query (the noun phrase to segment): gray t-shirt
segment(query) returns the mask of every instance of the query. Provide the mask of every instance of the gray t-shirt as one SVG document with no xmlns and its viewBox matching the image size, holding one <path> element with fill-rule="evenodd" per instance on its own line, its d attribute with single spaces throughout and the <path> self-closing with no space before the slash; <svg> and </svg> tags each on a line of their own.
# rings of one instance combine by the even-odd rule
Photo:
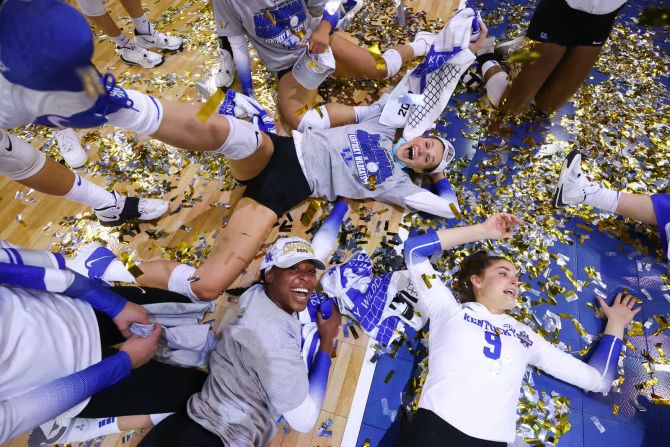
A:
<svg viewBox="0 0 670 447">
<path fill-rule="evenodd" d="M 413 194 L 426 191 L 419 186 L 414 184 L 411 179 L 392 159 L 393 138 L 396 130 L 379 123 L 379 114 L 359 124 L 355 124 L 323 130 L 305 132 L 299 145 L 305 174 L 314 196 L 335 200 L 339 196 L 355 199 L 369 198 L 401 206 L 408 206 L 404 199 Z"/>
<path fill-rule="evenodd" d="M 236 322 L 225 328 L 222 338 L 210 358 L 210 374 L 200 392 L 191 397 L 188 403 L 188 414 L 195 421 L 210 431 L 219 435 L 227 447 L 267 446 L 276 432 L 276 419 L 282 414 L 299 406 L 307 395 L 309 386 L 307 369 L 301 355 L 301 327 L 297 318 L 281 309 L 266 296 L 262 285 L 256 285 L 243 294 L 240 300 L 242 311 Z"/>
<path fill-rule="evenodd" d="M 326 0 L 215 0 L 214 5 L 216 12 L 217 19 L 222 22 L 217 24 L 220 30 L 220 35 L 225 36 L 247 35 L 268 70 L 275 72 L 292 67 L 302 53 L 300 45 L 302 39 L 310 28 L 318 24 L 321 19 L 311 19 L 322 14 Z"/>
</svg>

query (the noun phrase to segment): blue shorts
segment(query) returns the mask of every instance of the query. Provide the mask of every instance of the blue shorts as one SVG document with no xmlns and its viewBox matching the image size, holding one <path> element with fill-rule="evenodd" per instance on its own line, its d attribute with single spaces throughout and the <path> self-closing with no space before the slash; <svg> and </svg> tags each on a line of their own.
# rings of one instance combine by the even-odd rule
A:
<svg viewBox="0 0 670 447">
<path fill-rule="evenodd" d="M 668 244 L 670 237 L 670 193 L 664 193 L 662 194 L 655 194 L 651 196 L 651 199 L 653 204 L 656 217 L 661 244 L 664 254 L 670 262 L 670 248 Z"/>
</svg>

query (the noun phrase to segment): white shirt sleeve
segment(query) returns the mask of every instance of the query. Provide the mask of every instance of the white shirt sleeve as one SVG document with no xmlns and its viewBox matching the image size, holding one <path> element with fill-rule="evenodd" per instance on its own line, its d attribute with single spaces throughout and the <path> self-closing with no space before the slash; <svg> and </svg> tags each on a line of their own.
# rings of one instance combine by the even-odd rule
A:
<svg viewBox="0 0 670 447">
<path fill-rule="evenodd" d="M 611 384 L 602 379 L 605 377 L 595 368 L 565 352 L 561 351 L 558 347 L 548 342 L 532 330 L 534 355 L 530 363 L 556 378 L 583 389 L 587 391 L 600 392 L 605 392 L 610 388 Z"/>
<path fill-rule="evenodd" d="M 405 205 L 409 208 L 414 210 L 426 212 L 438 216 L 446 218 L 453 218 L 454 214 L 451 209 L 450 204 L 451 202 L 443 198 L 438 196 L 431 192 L 426 190 L 420 191 L 405 197 Z"/>
<path fill-rule="evenodd" d="M 423 235 L 411 237 L 405 242 L 405 260 L 411 279 L 419 293 L 419 299 L 416 306 L 420 313 L 430 319 L 458 312 L 461 307 L 455 298 L 452 292 L 442 281 L 430 262 L 427 253 L 434 253 L 442 250 L 439 240 L 434 232 Z M 430 234 L 435 239 L 432 243 L 429 238 Z"/>
</svg>

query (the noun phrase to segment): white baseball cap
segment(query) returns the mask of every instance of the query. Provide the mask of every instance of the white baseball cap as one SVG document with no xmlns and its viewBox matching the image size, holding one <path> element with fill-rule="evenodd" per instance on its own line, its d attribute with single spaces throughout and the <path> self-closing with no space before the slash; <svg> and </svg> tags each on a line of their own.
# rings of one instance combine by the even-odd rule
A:
<svg viewBox="0 0 670 447">
<path fill-rule="evenodd" d="M 453 159 L 455 155 L 455 150 L 452 144 L 444 138 L 440 137 L 436 135 L 428 135 L 432 138 L 436 138 L 442 142 L 444 146 L 444 151 L 443 156 L 438 166 L 429 173 L 432 174 L 438 173 L 444 171 Z"/>
<path fill-rule="evenodd" d="M 272 267 L 288 268 L 302 261 L 310 261 L 319 269 L 325 269 L 324 263 L 316 257 L 310 243 L 303 239 L 298 237 L 287 237 L 278 239 L 267 252 L 260 266 L 261 271 L 265 272 L 269 271 Z"/>
<path fill-rule="evenodd" d="M 335 66 L 335 59 L 330 46 L 326 51 L 320 54 L 312 53 L 306 49 L 300 58 L 295 63 L 292 69 L 292 72 L 296 80 L 304 87 L 309 90 L 315 90 L 330 74 L 334 72 Z"/>
</svg>

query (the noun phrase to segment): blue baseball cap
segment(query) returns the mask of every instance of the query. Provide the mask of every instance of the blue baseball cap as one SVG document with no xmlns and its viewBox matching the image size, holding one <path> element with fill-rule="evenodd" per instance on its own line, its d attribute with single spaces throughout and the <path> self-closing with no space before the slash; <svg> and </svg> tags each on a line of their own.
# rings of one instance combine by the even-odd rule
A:
<svg viewBox="0 0 670 447">
<path fill-rule="evenodd" d="M 90 66 L 93 53 L 93 36 L 88 23 L 83 15 L 73 7 L 59 0 L 6 0 L 0 4 L 0 71 L 4 77 L 13 83 L 37 90 L 53 90 L 82 91 L 82 84 L 77 73 L 78 69 Z"/>
</svg>

